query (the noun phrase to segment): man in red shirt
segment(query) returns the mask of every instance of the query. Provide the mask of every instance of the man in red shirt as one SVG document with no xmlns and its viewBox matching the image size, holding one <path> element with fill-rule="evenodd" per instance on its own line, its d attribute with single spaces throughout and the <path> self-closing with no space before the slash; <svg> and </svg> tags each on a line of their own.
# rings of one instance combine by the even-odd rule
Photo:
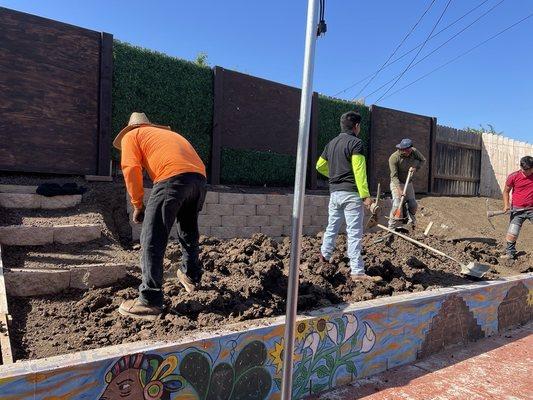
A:
<svg viewBox="0 0 533 400">
<path fill-rule="evenodd" d="M 507 179 L 503 193 L 504 211 L 510 211 L 510 224 L 507 232 L 506 239 L 507 243 L 506 248 L 506 254 L 501 258 L 516 259 L 516 242 L 522 225 L 525 220 L 533 221 L 533 156 L 526 156 L 520 159 L 520 165 L 521 169 L 509 175 Z M 510 194 L 512 190 L 512 202 L 510 202 Z"/>
</svg>

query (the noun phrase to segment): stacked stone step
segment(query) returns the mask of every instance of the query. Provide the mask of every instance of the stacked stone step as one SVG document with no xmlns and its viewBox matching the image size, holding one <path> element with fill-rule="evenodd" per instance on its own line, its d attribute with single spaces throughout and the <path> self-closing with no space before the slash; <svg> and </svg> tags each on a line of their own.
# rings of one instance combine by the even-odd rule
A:
<svg viewBox="0 0 533 400">
<path fill-rule="evenodd" d="M 106 264 L 77 265 L 69 268 L 44 268 L 40 269 L 12 268 L 5 264 L 5 277 L 7 294 L 11 296 L 28 296 L 58 293 L 68 288 L 86 289 L 92 287 L 107 286 L 126 276 L 128 266 L 121 264 L 106 263 Z M 42 226 L 20 225 L 4 226 L 0 227 L 0 245 L 19 246 L 37 246 L 41 245 L 81 243 L 99 239 L 102 233 L 101 226 L 97 224 L 77 224 L 75 225 L 60 225 Z M 57 210 L 71 208 L 81 203 L 82 195 L 72 195 L 48 197 L 35 194 L 36 186 L 0 185 L 0 208 L 37 209 Z"/>
</svg>

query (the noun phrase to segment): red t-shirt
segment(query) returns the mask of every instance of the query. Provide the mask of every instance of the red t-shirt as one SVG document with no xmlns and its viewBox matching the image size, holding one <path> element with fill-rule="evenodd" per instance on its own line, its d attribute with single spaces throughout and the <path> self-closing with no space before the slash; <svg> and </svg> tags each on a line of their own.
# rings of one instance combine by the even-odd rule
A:
<svg viewBox="0 0 533 400">
<path fill-rule="evenodd" d="M 526 177 L 524 173 L 520 170 L 509 175 L 506 181 L 506 185 L 512 189 L 512 208 L 524 208 L 533 207 L 533 174 Z"/>
</svg>

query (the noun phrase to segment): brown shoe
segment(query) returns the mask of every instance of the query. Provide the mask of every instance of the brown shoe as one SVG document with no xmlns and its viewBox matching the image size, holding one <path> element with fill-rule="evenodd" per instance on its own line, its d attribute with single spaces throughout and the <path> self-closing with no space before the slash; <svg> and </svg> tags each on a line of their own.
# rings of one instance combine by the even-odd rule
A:
<svg viewBox="0 0 533 400">
<path fill-rule="evenodd" d="M 331 262 L 325 258 L 321 252 L 320 250 L 319 252 L 319 262 L 321 263 L 325 263 L 329 264 Z"/>
<path fill-rule="evenodd" d="M 122 303 L 117 311 L 122 315 L 127 316 L 134 318 L 150 320 L 154 320 L 158 318 L 162 311 L 161 307 L 145 305 L 138 300 L 140 299 L 136 299 L 132 300 L 127 300 Z"/>
<path fill-rule="evenodd" d="M 351 277 L 353 281 L 366 282 L 373 282 L 375 283 L 383 281 L 382 277 L 378 276 L 371 276 L 364 273 L 361 274 L 351 274 Z"/>
<path fill-rule="evenodd" d="M 183 286 L 188 293 L 193 293 L 196 289 L 196 287 L 192 280 L 184 273 L 179 269 L 177 271 L 177 277 L 179 281 Z"/>
</svg>

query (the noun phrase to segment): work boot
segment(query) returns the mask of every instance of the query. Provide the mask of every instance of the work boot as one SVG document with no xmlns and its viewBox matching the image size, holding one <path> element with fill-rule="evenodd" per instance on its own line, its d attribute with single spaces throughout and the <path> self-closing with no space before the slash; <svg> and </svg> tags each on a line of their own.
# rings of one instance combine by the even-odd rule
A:
<svg viewBox="0 0 533 400">
<path fill-rule="evenodd" d="M 516 259 L 516 252 L 517 254 L 516 247 L 516 242 L 507 242 L 506 245 L 505 254 L 501 256 L 500 255 L 500 259 L 507 260 L 512 260 Z"/>
<path fill-rule="evenodd" d="M 362 273 L 360 274 L 351 274 L 351 279 L 356 282 L 373 282 L 375 283 L 383 281 L 382 277 L 378 276 L 372 276 L 365 274 L 367 273 Z"/>
<path fill-rule="evenodd" d="M 161 307 L 146 305 L 142 303 L 139 299 L 127 300 L 122 303 L 117 311 L 122 315 L 127 316 L 134 318 L 150 320 L 154 320 L 158 318 L 162 311 Z"/>
<path fill-rule="evenodd" d="M 179 269 L 177 271 L 177 277 L 179 281 L 183 286 L 188 293 L 191 293 L 195 291 L 196 287 L 192 280 L 183 272 Z"/>
</svg>

